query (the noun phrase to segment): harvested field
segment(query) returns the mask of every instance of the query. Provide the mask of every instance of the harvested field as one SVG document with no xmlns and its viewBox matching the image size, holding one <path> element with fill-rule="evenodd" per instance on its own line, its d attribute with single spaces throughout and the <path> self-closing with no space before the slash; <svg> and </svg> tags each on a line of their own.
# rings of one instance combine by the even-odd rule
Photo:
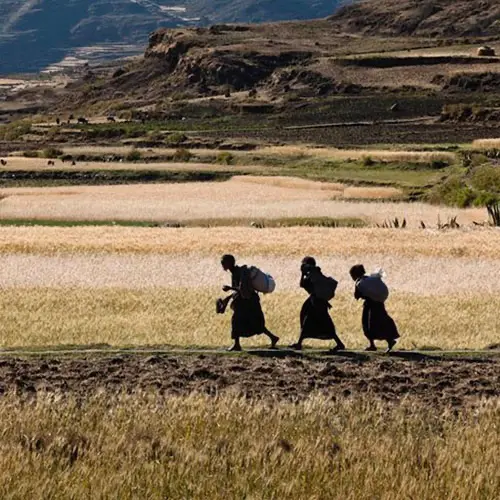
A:
<svg viewBox="0 0 500 500">
<path fill-rule="evenodd" d="M 294 187 L 275 186 L 272 178 L 260 178 L 258 190 L 247 180 L 236 177 L 226 182 L 216 182 L 142 185 L 100 186 L 72 186 L 57 188 L 9 188 L 0 190 L 0 217 L 5 219 L 18 218 L 69 220 L 148 220 L 160 222 L 224 218 L 228 217 L 266 219 L 290 217 L 304 217 L 360 218 L 372 223 L 381 223 L 393 217 L 406 218 L 410 226 L 417 227 L 422 220 L 429 225 L 456 216 L 461 224 L 484 221 L 487 213 L 482 209 L 459 209 L 427 205 L 422 203 L 350 203 L 343 201 L 337 184 L 323 184 L 321 189 L 311 189 L 312 184 L 297 179 Z M 395 190 L 384 191 L 377 187 L 373 193 L 369 187 L 356 191 L 356 197 L 394 196 Z"/>
</svg>

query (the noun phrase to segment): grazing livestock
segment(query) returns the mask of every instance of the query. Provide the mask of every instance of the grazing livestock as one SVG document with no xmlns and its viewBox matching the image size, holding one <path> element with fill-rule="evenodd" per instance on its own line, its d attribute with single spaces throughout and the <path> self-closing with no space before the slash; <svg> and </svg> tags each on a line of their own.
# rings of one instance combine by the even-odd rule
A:
<svg viewBox="0 0 500 500">
<path fill-rule="evenodd" d="M 107 116 L 107 121 L 110 122 L 114 122 L 112 123 L 116 122 L 116 120 L 114 116 Z"/>
<path fill-rule="evenodd" d="M 89 123 L 88 119 L 87 119 L 84 117 L 78 117 L 77 122 L 79 124 L 87 124 Z"/>
<path fill-rule="evenodd" d="M 7 161 L 3 159 L 0 159 L 0 163 L 2 166 L 6 166 L 7 165 Z"/>
</svg>

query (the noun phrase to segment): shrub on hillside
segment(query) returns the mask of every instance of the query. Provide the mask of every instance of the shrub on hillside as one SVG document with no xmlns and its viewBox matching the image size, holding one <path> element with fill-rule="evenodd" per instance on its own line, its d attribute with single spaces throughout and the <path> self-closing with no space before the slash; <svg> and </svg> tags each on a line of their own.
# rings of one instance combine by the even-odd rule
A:
<svg viewBox="0 0 500 500">
<path fill-rule="evenodd" d="M 229 165 L 233 164 L 234 160 L 235 159 L 233 154 L 229 152 L 220 152 L 217 156 L 216 160 L 218 164 Z"/>
<path fill-rule="evenodd" d="M 54 159 L 64 154 L 63 151 L 57 148 L 53 147 L 48 147 L 43 150 L 41 155 L 43 158 Z"/>
<path fill-rule="evenodd" d="M 129 162 L 135 162 L 140 160 L 142 156 L 140 151 L 134 148 L 125 156 L 125 160 Z"/>
<path fill-rule="evenodd" d="M 189 162 L 193 156 L 193 154 L 188 150 L 184 148 L 179 148 L 181 149 L 177 149 L 173 157 L 173 160 L 179 162 Z"/>
</svg>

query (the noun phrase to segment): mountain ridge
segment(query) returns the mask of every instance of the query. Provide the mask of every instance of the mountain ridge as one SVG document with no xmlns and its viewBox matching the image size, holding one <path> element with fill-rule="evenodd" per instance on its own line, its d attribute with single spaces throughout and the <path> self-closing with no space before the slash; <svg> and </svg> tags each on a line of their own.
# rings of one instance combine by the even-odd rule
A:
<svg viewBox="0 0 500 500">
<path fill-rule="evenodd" d="M 82 59 L 92 59 L 92 47 L 96 46 L 96 55 L 102 54 L 101 45 L 114 57 L 121 57 L 121 45 L 134 46 L 133 52 L 141 54 L 147 43 L 149 33 L 161 27 L 178 27 L 201 26 L 224 22 L 259 22 L 326 17 L 343 1 L 313 0 L 277 0 L 272 2 L 260 0 L 90 0 L 3 0 L 0 4 L 0 19 L 4 20 L 0 30 L 0 74 L 39 71 L 70 56 L 83 52 Z"/>
</svg>

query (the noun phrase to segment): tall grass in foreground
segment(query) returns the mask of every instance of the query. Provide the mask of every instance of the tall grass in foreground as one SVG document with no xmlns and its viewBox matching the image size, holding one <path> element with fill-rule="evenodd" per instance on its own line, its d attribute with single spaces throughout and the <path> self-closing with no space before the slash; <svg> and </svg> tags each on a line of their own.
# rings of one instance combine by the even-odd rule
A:
<svg viewBox="0 0 500 500">
<path fill-rule="evenodd" d="M 409 402 L 393 407 L 378 401 L 359 400 L 336 402 L 316 397 L 300 403 L 258 402 L 227 396 L 213 399 L 195 395 L 185 398 L 163 398 L 153 395 L 142 394 L 111 398 L 101 395 L 82 403 L 41 396 L 33 402 L 23 402 L 13 396 L 0 400 L 0 494 L 1 498 L 131 498 L 210 499 L 214 498 L 335 499 L 495 499 L 500 491 L 500 432 L 500 405 L 498 401 L 486 402 L 476 410 L 442 411 L 416 406 Z"/>
</svg>

